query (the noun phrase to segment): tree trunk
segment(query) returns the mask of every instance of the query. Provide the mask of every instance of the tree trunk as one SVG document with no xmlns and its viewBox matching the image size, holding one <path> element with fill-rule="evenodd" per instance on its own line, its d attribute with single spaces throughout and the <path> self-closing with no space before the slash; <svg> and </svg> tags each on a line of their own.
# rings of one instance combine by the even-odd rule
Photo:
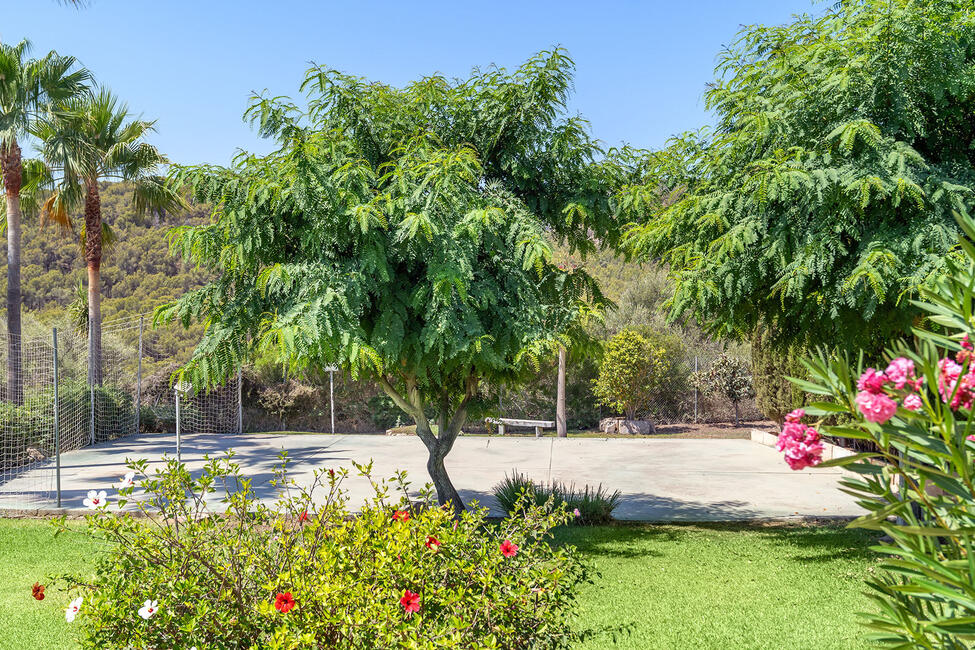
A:
<svg viewBox="0 0 975 650">
<path fill-rule="evenodd" d="M 22 185 L 22 171 L 21 150 L 14 138 L 10 143 L 0 151 L 0 167 L 2 171 L 5 189 L 7 229 L 7 290 L 6 301 L 8 338 L 7 343 L 7 390 L 6 399 L 16 404 L 23 403 L 22 361 L 21 356 L 21 308 L 22 304 L 21 283 L 21 219 L 20 192 Z"/>
<path fill-rule="evenodd" d="M 99 193 L 97 180 L 88 181 L 85 208 L 85 254 L 88 278 L 89 345 L 88 370 L 88 385 L 102 385 L 102 354 L 100 298 L 100 264 L 102 257 L 102 236 Z"/>
<path fill-rule="evenodd" d="M 735 415 L 735 425 L 736 427 L 740 425 L 739 406 L 739 402 L 734 400 L 733 405 L 734 403 Z"/>
<path fill-rule="evenodd" d="M 465 506 L 446 471 L 444 460 L 451 446 L 445 446 L 444 441 L 438 440 L 432 445 L 428 445 L 428 454 L 427 469 L 437 491 L 438 503 L 442 506 L 449 503 L 457 516 L 464 512 Z"/>
<path fill-rule="evenodd" d="M 556 412 L 556 428 L 558 437 L 567 437 L 566 403 L 566 396 L 565 394 L 567 351 L 565 347 L 560 347 L 558 357 L 557 397 Z"/>
</svg>

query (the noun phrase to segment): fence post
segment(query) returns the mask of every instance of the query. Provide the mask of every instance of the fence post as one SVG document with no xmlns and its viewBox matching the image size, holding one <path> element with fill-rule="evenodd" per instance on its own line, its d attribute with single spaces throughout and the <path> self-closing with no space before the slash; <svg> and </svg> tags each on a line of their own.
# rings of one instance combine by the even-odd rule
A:
<svg viewBox="0 0 975 650">
<path fill-rule="evenodd" d="M 238 428 L 237 434 L 243 434 L 243 420 L 242 397 L 242 367 L 238 367 L 237 372 L 237 384 Z"/>
<path fill-rule="evenodd" d="M 177 462 L 181 462 L 181 439 L 180 406 L 180 396 L 181 392 L 179 384 L 174 388 L 175 396 L 175 413 L 176 435 L 176 442 Z"/>
<path fill-rule="evenodd" d="M 694 393 L 694 422 L 697 423 L 698 421 L 698 388 L 695 382 Z M 699 356 L 695 355 L 694 362 L 694 372 L 696 376 L 698 369 L 698 357 Z"/>
<path fill-rule="evenodd" d="M 141 392 L 142 370 L 143 342 L 144 316 L 140 316 L 139 325 L 138 353 L 137 370 L 136 394 L 135 405 L 135 434 L 139 433 L 141 424 Z"/>
<path fill-rule="evenodd" d="M 94 338 L 93 329 L 89 322 L 88 332 L 89 330 L 88 343 L 88 376 L 90 396 L 90 412 L 89 425 L 90 427 L 89 444 L 94 445 L 96 436 L 95 433 L 95 424 L 96 420 L 95 413 L 96 404 L 95 395 L 95 387 L 92 372 L 91 363 Z"/>
<path fill-rule="evenodd" d="M 329 370 L 330 380 L 330 408 L 331 430 L 331 434 L 335 434 L 335 420 L 334 397 L 334 370 Z"/>
<path fill-rule="evenodd" d="M 55 326 L 52 330 L 53 358 L 53 391 L 54 411 L 53 415 L 54 437 L 54 450 L 56 461 L 56 499 L 57 507 L 60 508 L 62 504 L 61 483 L 60 415 L 59 400 L 59 379 L 58 356 L 58 344 L 57 329 Z"/>
</svg>

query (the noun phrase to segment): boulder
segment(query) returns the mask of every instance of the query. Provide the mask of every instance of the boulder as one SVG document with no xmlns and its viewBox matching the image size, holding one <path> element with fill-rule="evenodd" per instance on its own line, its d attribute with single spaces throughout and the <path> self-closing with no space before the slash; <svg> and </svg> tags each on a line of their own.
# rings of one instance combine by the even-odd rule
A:
<svg viewBox="0 0 975 650">
<path fill-rule="evenodd" d="M 611 417 L 602 419 L 599 424 L 599 430 L 604 433 L 609 434 L 615 434 L 619 432 L 619 426 L 620 418 Z"/>
<path fill-rule="evenodd" d="M 632 435 L 648 435 L 656 433 L 652 422 L 645 420 L 620 420 L 618 426 L 618 433 Z"/>
</svg>

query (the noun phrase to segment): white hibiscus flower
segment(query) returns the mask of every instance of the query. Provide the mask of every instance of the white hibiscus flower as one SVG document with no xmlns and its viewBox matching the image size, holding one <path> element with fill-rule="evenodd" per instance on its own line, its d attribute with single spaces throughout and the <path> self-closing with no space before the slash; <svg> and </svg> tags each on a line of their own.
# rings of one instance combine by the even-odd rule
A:
<svg viewBox="0 0 975 650">
<path fill-rule="evenodd" d="M 131 471 L 127 473 L 121 478 L 121 482 L 118 489 L 130 488 L 134 486 L 135 482 L 134 483 L 135 472 Z"/>
<path fill-rule="evenodd" d="M 87 495 L 87 498 L 83 500 L 83 505 L 89 509 L 94 510 L 107 505 L 107 496 L 104 490 L 100 491 L 90 490 Z"/>
<path fill-rule="evenodd" d="M 73 622 L 75 618 L 79 611 L 83 601 L 83 597 L 76 597 L 68 606 L 65 611 L 65 617 L 67 622 L 69 623 Z"/>
<path fill-rule="evenodd" d="M 142 608 L 139 609 L 138 613 L 142 618 L 147 620 L 153 616 L 157 612 L 158 608 L 158 601 L 154 600 L 146 600 Z"/>
</svg>

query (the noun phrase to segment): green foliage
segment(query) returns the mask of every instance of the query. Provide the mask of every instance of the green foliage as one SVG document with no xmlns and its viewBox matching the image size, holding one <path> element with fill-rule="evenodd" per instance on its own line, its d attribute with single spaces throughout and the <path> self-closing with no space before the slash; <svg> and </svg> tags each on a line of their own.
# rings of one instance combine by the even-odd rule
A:
<svg viewBox="0 0 975 650">
<path fill-rule="evenodd" d="M 654 395 L 665 383 L 672 363 L 663 347 L 655 345 L 639 334 L 630 330 L 624 330 L 611 338 L 605 345 L 605 349 L 597 378 L 593 381 L 594 393 L 600 402 L 625 414 L 628 420 L 636 419 L 638 413 L 646 412 Z"/>
<path fill-rule="evenodd" d="M 956 230 L 950 214 L 971 208 L 975 181 L 975 128 L 970 117 L 975 109 L 975 29 L 969 3 L 952 0 L 856 0 L 838 3 L 818 17 L 803 16 L 784 26 L 748 26 L 721 56 L 716 79 L 707 92 L 707 107 L 717 115 L 714 131 L 684 136 L 647 162 L 647 180 L 620 195 L 621 207 L 644 221 L 628 233 L 628 244 L 641 254 L 667 262 L 677 285 L 671 315 L 691 314 L 719 334 L 745 338 L 759 325 L 774 332 L 780 345 L 836 343 L 868 348 L 885 335 L 907 331 L 918 311 L 909 301 L 926 282 L 946 272 L 946 261 L 952 256 Z"/>
<path fill-rule="evenodd" d="M 708 368 L 695 374 L 692 379 L 693 383 L 707 396 L 716 395 L 726 398 L 733 403 L 735 410 L 735 424 L 739 424 L 739 405 L 742 400 L 754 397 L 755 393 L 752 382 L 751 370 L 744 360 L 722 353 Z"/>
<path fill-rule="evenodd" d="M 514 72 L 491 67 L 463 81 L 430 76 L 398 89 L 317 67 L 308 70 L 302 88 L 310 97 L 304 110 L 284 98 L 255 97 L 245 116 L 280 147 L 264 157 L 241 155 L 232 168 L 199 167 L 175 169 L 176 181 L 193 188 L 194 199 L 217 206 L 209 225 L 175 230 L 172 248 L 186 259 L 211 270 L 218 279 L 161 310 L 157 318 L 210 324 L 183 376 L 197 384 L 221 383 L 254 351 L 272 352 L 299 370 L 337 364 L 356 378 L 373 379 L 412 419 L 438 467 L 464 422 L 481 382 L 517 384 L 538 359 L 566 344 L 585 341 L 584 321 L 601 310 L 604 300 L 595 282 L 583 271 L 558 268 L 548 237 L 584 253 L 618 238 L 609 200 L 610 189 L 631 173 L 625 154 L 604 155 L 579 118 L 565 115 L 573 64 L 561 49 L 535 56 Z M 441 499 L 460 500 L 442 471 L 433 475 Z M 432 435 L 426 405 L 434 405 L 440 434 Z"/>
<path fill-rule="evenodd" d="M 781 424 L 788 413 L 805 405 L 808 401 L 806 394 L 787 378 L 806 379 L 806 370 L 801 360 L 803 351 L 791 347 L 783 352 L 771 343 L 771 338 L 767 332 L 759 329 L 752 334 L 750 340 L 752 379 L 756 396 L 756 404 L 760 412 L 769 419 Z"/>
<path fill-rule="evenodd" d="M 806 362 L 810 379 L 797 384 L 804 390 L 829 400 L 812 404 L 806 412 L 831 418 L 839 415 L 844 424 L 821 427 L 827 434 L 872 442 L 868 452 L 822 464 L 846 467 L 854 473 L 841 482 L 869 512 L 852 525 L 882 531 L 891 539 L 878 548 L 889 556 L 882 565 L 888 570 L 869 582 L 878 608 L 867 617 L 877 643 L 890 647 L 969 648 L 975 640 L 975 452 L 975 415 L 964 397 L 955 411 L 950 400 L 971 389 L 967 376 L 973 356 L 961 346 L 962 337 L 975 335 L 972 325 L 975 300 L 975 225 L 967 219 L 961 221 L 965 236 L 960 242 L 967 258 L 964 263 L 948 260 L 946 276 L 921 293 L 923 300 L 917 303 L 945 332 L 917 330 L 915 342 L 896 344 L 889 355 L 909 358 L 925 384 L 920 391 L 922 405 L 914 412 L 899 407 L 893 418 L 883 424 L 864 421 L 857 407 L 857 377 L 863 369 L 863 356 L 855 371 L 846 355 L 832 356 L 822 353 Z M 940 369 L 944 352 L 954 355 L 963 368 L 957 386 L 945 381 Z M 888 395 L 900 401 L 910 390 L 887 389 Z"/>
<path fill-rule="evenodd" d="M 525 501 L 535 506 L 548 508 L 555 507 L 572 513 L 574 523 L 592 525 L 605 524 L 613 521 L 612 513 L 619 504 L 622 495 L 620 491 L 610 492 L 600 484 L 594 489 L 587 485 L 580 491 L 574 486 L 555 481 L 549 484 L 536 482 L 521 473 L 515 471 L 497 484 L 492 491 L 501 508 L 510 516 L 518 516 Z"/>
<path fill-rule="evenodd" d="M 430 488 L 423 489 L 419 504 L 408 497 L 404 473 L 390 482 L 375 480 L 376 496 L 351 517 L 342 485 L 348 471 L 319 472 L 309 490 L 296 486 L 279 467 L 276 485 L 288 491 L 270 507 L 258 499 L 240 468 L 228 458 L 210 460 L 199 475 L 172 460 L 140 481 L 146 495 L 135 497 L 135 488 L 121 488 L 117 500 L 151 516 L 151 521 L 102 510 L 87 517 L 91 536 L 112 542 L 98 561 L 94 577 L 71 580 L 72 590 L 85 598 L 77 620 L 82 648 L 174 647 L 267 648 L 564 648 L 578 639 L 571 614 L 574 595 L 589 573 L 571 548 L 550 545 L 551 529 L 569 519 L 568 512 L 523 504 L 515 516 L 496 526 L 486 524 L 486 509 L 477 508 L 454 520 L 452 511 L 429 505 Z M 226 514 L 215 514 L 206 507 L 206 499 L 228 486 Z M 406 590 L 419 594 L 419 612 L 406 612 L 400 601 Z M 278 594 L 289 592 L 297 603 L 292 611 L 279 612 L 274 605 Z M 158 613 L 144 621 L 136 613 L 147 599 L 158 600 Z M 506 539 L 517 545 L 517 553 L 507 558 L 499 548 Z M 131 469 L 145 476 L 149 463 L 140 460 Z M 358 470 L 371 481 L 368 466 Z"/>
</svg>

